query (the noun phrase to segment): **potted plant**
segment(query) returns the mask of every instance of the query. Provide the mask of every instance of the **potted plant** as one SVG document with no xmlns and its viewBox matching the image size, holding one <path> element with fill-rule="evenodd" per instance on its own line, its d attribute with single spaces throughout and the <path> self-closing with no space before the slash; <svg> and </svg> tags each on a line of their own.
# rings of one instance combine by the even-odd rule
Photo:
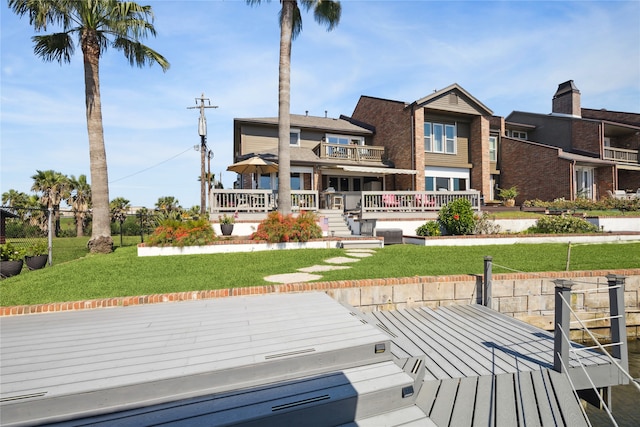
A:
<svg viewBox="0 0 640 427">
<path fill-rule="evenodd" d="M 35 270 L 43 268 L 46 264 L 48 260 L 48 243 L 44 240 L 39 240 L 28 247 L 25 258 L 25 262 L 29 270 Z"/>
<path fill-rule="evenodd" d="M 225 214 L 221 216 L 219 216 L 219 221 L 222 234 L 226 236 L 230 236 L 232 233 L 234 226 L 235 220 L 234 216 L 233 216 Z"/>
<path fill-rule="evenodd" d="M 504 206 L 511 207 L 515 206 L 515 199 L 518 195 L 517 186 L 513 186 L 507 189 L 500 189 L 498 194 L 500 198 L 504 201 Z"/>
<path fill-rule="evenodd" d="M 0 245 L 0 276 L 4 278 L 10 277 L 18 274 L 21 272 L 23 265 L 23 258 L 26 252 L 23 248 L 19 248 L 8 242 L 5 244 Z"/>
</svg>

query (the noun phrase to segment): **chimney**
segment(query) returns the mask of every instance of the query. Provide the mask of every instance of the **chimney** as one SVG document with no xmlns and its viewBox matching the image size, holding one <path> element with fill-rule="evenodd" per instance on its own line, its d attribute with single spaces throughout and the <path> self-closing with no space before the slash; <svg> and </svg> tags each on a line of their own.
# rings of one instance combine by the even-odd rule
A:
<svg viewBox="0 0 640 427">
<path fill-rule="evenodd" d="M 580 92 L 574 84 L 573 80 L 570 80 L 560 84 L 552 100 L 552 113 L 570 115 L 576 117 L 581 117 Z"/>
</svg>

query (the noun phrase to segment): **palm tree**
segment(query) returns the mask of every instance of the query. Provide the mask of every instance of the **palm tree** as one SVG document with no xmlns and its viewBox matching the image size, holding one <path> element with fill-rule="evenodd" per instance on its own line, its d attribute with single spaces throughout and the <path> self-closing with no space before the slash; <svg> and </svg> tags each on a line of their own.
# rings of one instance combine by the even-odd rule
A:
<svg viewBox="0 0 640 427">
<path fill-rule="evenodd" d="M 34 181 L 31 190 L 40 194 L 40 203 L 54 213 L 55 235 L 58 236 L 59 230 L 59 218 L 60 214 L 59 209 L 60 203 L 64 200 L 68 199 L 70 192 L 70 185 L 69 178 L 65 175 L 59 172 L 52 170 L 43 171 L 37 170 L 37 173 L 31 177 Z"/>
<path fill-rule="evenodd" d="M 46 31 L 50 25 L 61 25 L 62 32 L 33 37 L 35 54 L 46 61 L 70 62 L 75 49 L 72 34 L 78 35 L 77 43 L 83 52 L 84 68 L 86 113 L 89 145 L 93 215 L 92 234 L 88 245 L 91 252 L 111 252 L 113 248 L 110 226 L 108 180 L 107 165 L 101 109 L 101 102 L 99 80 L 99 60 L 108 47 L 122 51 L 130 64 L 140 66 L 156 63 L 165 71 L 170 65 L 164 57 L 140 42 L 148 34 L 155 35 L 155 29 L 152 24 L 153 14 L 150 6 L 141 6 L 134 2 L 124 2 L 116 0 L 51 0 L 47 1 L 31 0 L 8 0 L 8 7 L 20 16 L 28 15 L 30 22 L 36 31 Z"/>
<path fill-rule="evenodd" d="M 290 157 L 290 65 L 292 40 L 298 36 L 302 29 L 302 19 L 297 0 L 280 0 L 282 7 L 280 14 L 280 31 L 279 82 L 278 135 L 278 210 L 285 215 L 291 213 Z M 332 30 L 339 22 L 341 14 L 341 6 L 339 1 L 329 0 L 298 0 L 304 9 L 308 11 L 313 8 L 315 21 L 326 26 L 328 31 Z M 263 0 L 246 0 L 249 5 L 256 5 L 261 4 Z"/>
<path fill-rule="evenodd" d="M 123 244 L 123 224 L 127 218 L 127 213 L 130 208 L 130 201 L 126 199 L 121 197 L 117 197 L 110 202 L 110 207 L 111 217 L 112 221 L 119 223 L 120 245 L 122 248 Z"/>
<path fill-rule="evenodd" d="M 161 217 L 166 218 L 170 218 L 179 219 L 182 209 L 179 204 L 179 201 L 175 197 L 171 196 L 159 197 L 155 205 L 157 211 L 159 211 Z"/>
<path fill-rule="evenodd" d="M 73 175 L 69 178 L 70 186 L 70 195 L 66 201 L 69 206 L 71 206 L 74 216 L 76 227 L 76 236 L 80 237 L 84 235 L 84 227 L 88 218 L 89 210 L 91 203 L 91 187 L 87 180 L 86 175 L 82 174 L 76 179 Z"/>
</svg>

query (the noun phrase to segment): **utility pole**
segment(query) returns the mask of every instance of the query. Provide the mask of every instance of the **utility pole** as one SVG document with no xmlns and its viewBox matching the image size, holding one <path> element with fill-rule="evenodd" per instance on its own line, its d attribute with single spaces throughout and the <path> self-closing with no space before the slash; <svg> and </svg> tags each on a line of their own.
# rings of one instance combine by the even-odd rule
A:
<svg viewBox="0 0 640 427">
<path fill-rule="evenodd" d="M 194 146 L 194 149 L 199 150 L 201 154 L 201 201 L 200 214 L 204 216 L 206 209 L 206 199 L 205 166 L 205 158 L 208 157 L 208 150 L 206 142 L 207 129 L 206 122 L 206 118 L 204 112 L 204 108 L 219 108 L 216 106 L 211 106 L 210 99 L 205 97 L 203 92 L 200 98 L 195 98 L 196 106 L 194 107 L 186 107 L 189 109 L 194 109 L 198 108 L 200 111 L 198 126 L 198 132 L 201 139 L 200 146 Z M 206 100 L 209 105 L 204 105 Z M 200 101 L 200 105 L 198 105 L 198 101 Z"/>
</svg>

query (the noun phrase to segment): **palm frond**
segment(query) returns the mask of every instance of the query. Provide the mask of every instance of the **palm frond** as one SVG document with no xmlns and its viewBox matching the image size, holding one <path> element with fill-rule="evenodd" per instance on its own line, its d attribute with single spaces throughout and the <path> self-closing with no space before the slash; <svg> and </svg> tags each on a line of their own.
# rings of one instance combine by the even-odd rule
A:
<svg viewBox="0 0 640 427">
<path fill-rule="evenodd" d="M 141 68 L 146 65 L 153 65 L 154 62 L 158 64 L 165 71 L 169 69 L 169 62 L 160 54 L 142 43 L 123 37 L 119 37 L 114 40 L 112 45 L 115 49 L 123 51 L 131 66 L 136 65 Z"/>
<path fill-rule="evenodd" d="M 337 1 L 326 0 L 322 1 L 316 1 L 314 9 L 314 19 L 320 24 L 326 25 L 328 31 L 333 30 L 339 23 L 341 15 L 341 4 Z"/>
<path fill-rule="evenodd" d="M 34 41 L 34 51 L 36 55 L 41 57 L 44 61 L 55 61 L 61 63 L 70 63 L 73 54 L 75 50 L 74 43 L 69 33 L 55 33 L 54 34 L 39 36 L 35 36 L 31 39 Z"/>
</svg>

